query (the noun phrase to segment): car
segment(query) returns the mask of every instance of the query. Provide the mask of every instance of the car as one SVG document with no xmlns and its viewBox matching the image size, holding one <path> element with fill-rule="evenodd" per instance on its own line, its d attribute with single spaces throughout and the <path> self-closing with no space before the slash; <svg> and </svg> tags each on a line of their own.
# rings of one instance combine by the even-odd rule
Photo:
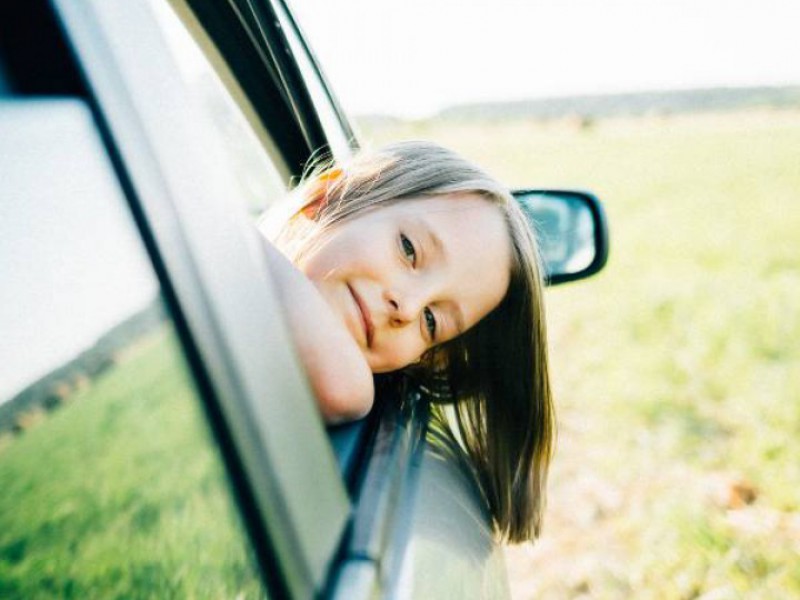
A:
<svg viewBox="0 0 800 600">
<path fill-rule="evenodd" d="M 279 201 L 320 150 L 342 160 L 358 149 L 358 140 L 286 3 L 281 0 L 148 0 L 29 0 L 0 6 L 0 245 L 2 249 L 0 430 L 0 597 L 40 597 L 501 598 L 509 595 L 501 549 L 492 536 L 490 520 L 461 447 L 428 426 L 429 411 L 422 391 L 409 385 L 399 396 L 378 398 L 370 415 L 352 424 L 325 427 L 298 362 L 266 264 L 253 217 Z M 514 192 L 540 231 L 550 285 L 576 280 L 600 271 L 608 256 L 608 233 L 601 203 L 588 191 L 528 189 Z"/>
</svg>

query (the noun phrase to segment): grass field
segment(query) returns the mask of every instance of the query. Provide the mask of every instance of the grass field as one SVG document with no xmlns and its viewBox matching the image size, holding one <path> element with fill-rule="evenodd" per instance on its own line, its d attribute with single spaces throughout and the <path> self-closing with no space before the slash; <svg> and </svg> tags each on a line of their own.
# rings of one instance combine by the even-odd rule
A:
<svg viewBox="0 0 800 600">
<path fill-rule="evenodd" d="M 69 403 L 0 449 L 0 598 L 262 598 L 227 491 L 221 464 L 208 440 L 208 436 L 171 332 L 163 331 L 129 351 L 125 362 L 73 397 Z"/>
<path fill-rule="evenodd" d="M 749 113 L 606 121 L 582 130 L 567 123 L 504 122 L 447 124 L 413 123 L 364 131 L 375 144 L 398 138 L 427 137 L 461 151 L 513 186 L 578 187 L 594 190 L 608 207 L 613 246 L 608 267 L 596 279 L 548 291 L 552 360 L 560 427 L 558 450 L 553 467 L 544 537 L 534 546 L 511 547 L 506 554 L 515 598 L 648 598 L 657 599 L 800 598 L 800 113 Z"/>
<path fill-rule="evenodd" d="M 535 546 L 508 548 L 507 557 L 515 598 L 760 599 L 800 597 L 800 159 L 800 113 L 752 113 L 609 121 L 581 130 L 568 123 L 513 122 L 444 124 L 421 122 L 364 131 L 375 142 L 408 137 L 434 139 L 462 151 L 513 186 L 590 188 L 604 200 L 610 219 L 613 245 L 608 269 L 592 280 L 548 291 L 553 370 L 560 426 L 544 536 Z M 17 439 L 0 440 L 0 598 L 248 598 L 261 596 L 227 493 L 219 460 L 212 450 L 170 335 L 163 334 L 129 352 L 125 361 Z"/>
</svg>

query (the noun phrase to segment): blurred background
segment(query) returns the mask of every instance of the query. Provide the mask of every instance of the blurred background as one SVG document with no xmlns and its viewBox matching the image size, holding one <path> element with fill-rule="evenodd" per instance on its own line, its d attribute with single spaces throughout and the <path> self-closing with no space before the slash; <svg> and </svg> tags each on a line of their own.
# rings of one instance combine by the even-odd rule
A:
<svg viewBox="0 0 800 600">
<path fill-rule="evenodd" d="M 592 190 L 604 201 L 610 219 L 612 248 L 608 268 L 593 279 L 552 289 L 547 292 L 553 373 L 559 417 L 559 442 L 552 470 L 544 536 L 535 544 L 507 548 L 506 556 L 514 598 L 800 598 L 800 116 L 800 6 L 794 1 L 474 0 L 291 2 L 332 84 L 368 146 L 406 138 L 432 139 L 464 153 L 512 187 L 574 187 Z"/>
</svg>

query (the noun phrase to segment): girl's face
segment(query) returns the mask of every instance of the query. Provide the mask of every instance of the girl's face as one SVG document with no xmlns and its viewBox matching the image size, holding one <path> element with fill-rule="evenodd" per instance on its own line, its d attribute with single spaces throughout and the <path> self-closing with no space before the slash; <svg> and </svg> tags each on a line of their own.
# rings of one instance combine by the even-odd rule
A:
<svg viewBox="0 0 800 600">
<path fill-rule="evenodd" d="M 503 217 L 498 208 L 476 194 L 464 193 L 407 200 L 373 210 L 335 227 L 325 236 L 316 250 L 298 266 L 314 283 L 357 342 L 373 372 L 378 373 L 398 370 L 416 361 L 429 348 L 454 338 L 474 325 L 498 305 L 505 295 L 510 280 L 511 244 Z"/>
</svg>

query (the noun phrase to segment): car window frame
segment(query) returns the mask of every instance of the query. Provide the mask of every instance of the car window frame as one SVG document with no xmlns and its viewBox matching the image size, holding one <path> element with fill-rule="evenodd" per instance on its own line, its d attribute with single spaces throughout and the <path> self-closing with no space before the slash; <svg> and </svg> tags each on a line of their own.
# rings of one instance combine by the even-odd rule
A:
<svg viewBox="0 0 800 600">
<path fill-rule="evenodd" d="M 269 589 L 278 594 L 307 597 L 322 589 L 349 517 L 350 503 L 308 385 L 290 348 L 291 342 L 269 282 L 264 257 L 257 251 L 256 234 L 243 212 L 239 213 L 220 198 L 230 177 L 213 164 L 195 172 L 205 185 L 188 184 L 188 172 L 177 156 L 193 147 L 189 112 L 170 116 L 184 121 L 183 137 L 171 140 L 157 126 L 156 113 L 163 108 L 165 97 L 179 92 L 176 80 L 161 88 L 158 77 L 135 65 L 158 62 L 162 80 L 170 59 L 152 15 L 139 3 L 77 2 L 56 0 L 55 6 L 89 87 L 89 97 L 119 175 L 157 270 L 228 467 L 233 476 L 237 496 Z M 298 508 L 290 503 L 300 492 L 307 493 L 309 483 L 323 496 L 313 507 Z M 213 239 L 225 249 L 227 269 L 203 246 Z M 288 437 L 304 440 L 305 452 L 276 447 L 276 441 Z M 290 411 L 269 399 L 270 394 L 295 396 Z M 214 206 L 214 219 L 193 211 L 200 193 L 205 207 Z M 278 350 L 257 352 L 259 333 L 265 339 L 271 337 Z M 270 402 L 281 418 L 271 424 L 263 406 Z M 260 311 L 242 311 L 245 306 L 260 306 Z M 137 30 L 136 44 L 129 37 L 131 28 Z M 142 89 L 148 89 L 153 98 L 144 98 Z M 288 456 L 295 463 L 288 469 L 285 464 Z M 233 286 L 238 294 L 225 294 Z M 162 107 L 153 106 L 156 96 Z"/>
</svg>

